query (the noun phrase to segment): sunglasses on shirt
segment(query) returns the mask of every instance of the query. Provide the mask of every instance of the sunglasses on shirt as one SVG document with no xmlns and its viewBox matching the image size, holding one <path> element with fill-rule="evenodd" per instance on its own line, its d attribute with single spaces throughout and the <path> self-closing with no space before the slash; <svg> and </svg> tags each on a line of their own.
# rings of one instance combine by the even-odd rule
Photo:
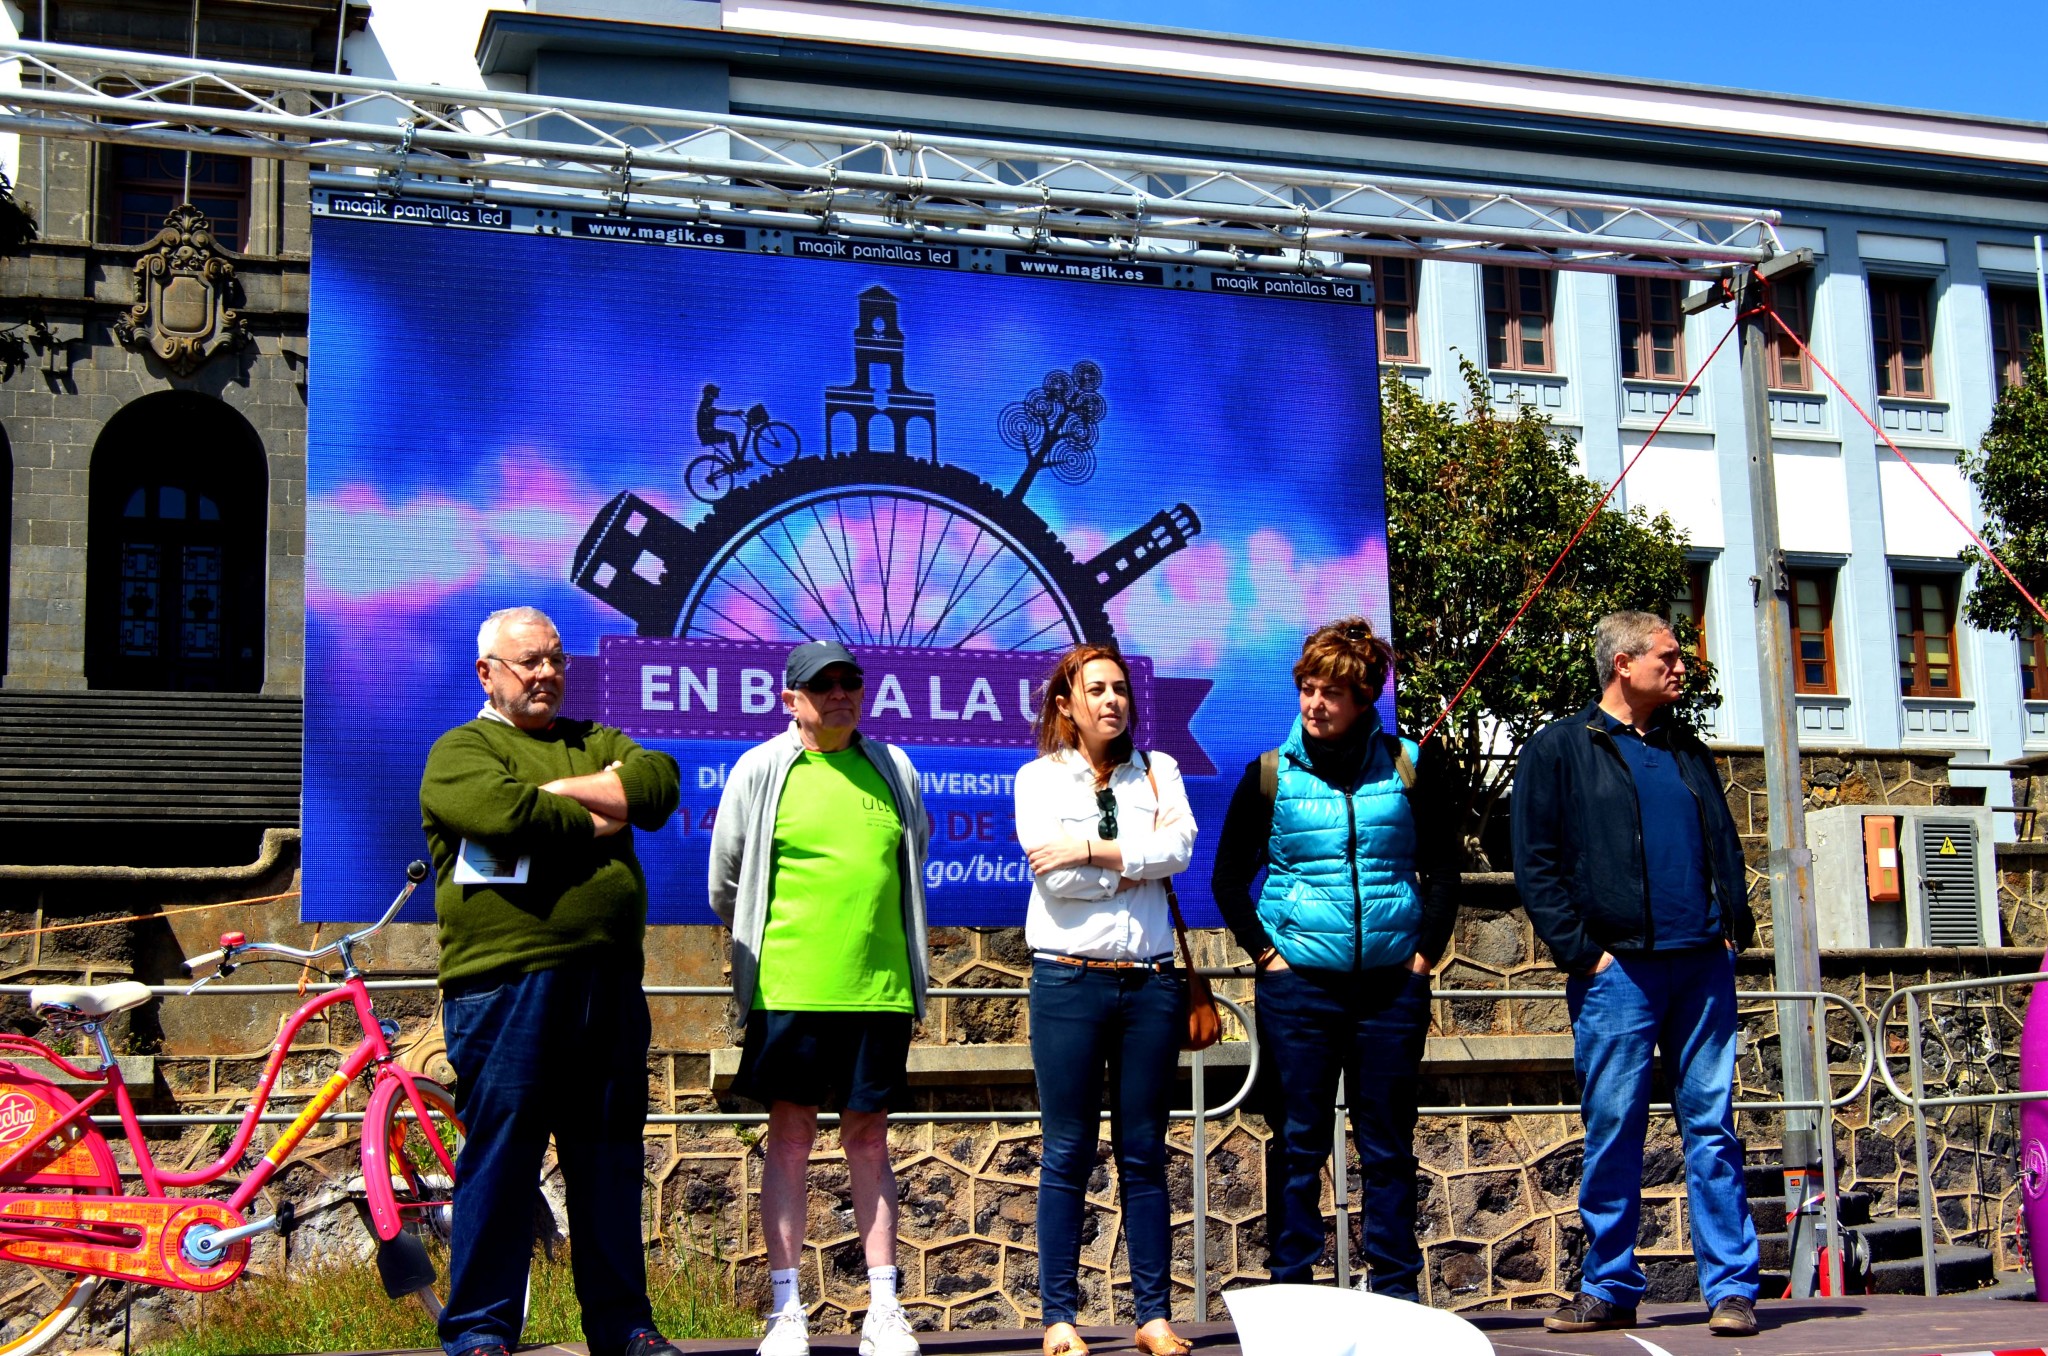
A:
<svg viewBox="0 0 2048 1356">
<path fill-rule="evenodd" d="M 1112 790 L 1106 786 L 1096 791 L 1096 803 L 1099 813 L 1098 835 L 1105 840 L 1115 840 L 1118 836 L 1117 807 Z"/>
<path fill-rule="evenodd" d="M 857 694 L 863 690 L 864 677 L 858 673 L 839 676 L 819 675 L 802 684 L 803 689 L 816 697 L 838 690 L 849 694 Z"/>
</svg>

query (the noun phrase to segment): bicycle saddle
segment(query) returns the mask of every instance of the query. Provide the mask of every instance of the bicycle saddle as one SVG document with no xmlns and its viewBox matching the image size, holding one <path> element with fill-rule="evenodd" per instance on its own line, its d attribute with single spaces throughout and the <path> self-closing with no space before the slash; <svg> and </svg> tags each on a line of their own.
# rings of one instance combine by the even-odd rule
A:
<svg viewBox="0 0 2048 1356">
<path fill-rule="evenodd" d="M 41 985 L 32 987 L 28 996 L 32 1008 L 40 1015 L 51 1009 L 90 1018 L 104 1017 L 148 1003 L 153 996 L 148 987 L 140 982 L 127 981 L 95 986 Z"/>
</svg>

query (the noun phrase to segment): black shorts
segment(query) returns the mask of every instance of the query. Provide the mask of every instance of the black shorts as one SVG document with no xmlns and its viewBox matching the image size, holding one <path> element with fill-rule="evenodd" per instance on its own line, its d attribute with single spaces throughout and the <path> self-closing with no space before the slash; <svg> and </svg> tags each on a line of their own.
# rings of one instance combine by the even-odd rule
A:
<svg viewBox="0 0 2048 1356">
<path fill-rule="evenodd" d="M 740 1064 L 731 1089 L 735 1094 L 766 1105 L 779 1101 L 837 1111 L 882 1112 L 903 1103 L 907 1089 L 906 1066 L 914 1019 L 910 1013 L 868 1012 L 773 1011 L 756 1008 L 749 1013 Z"/>
</svg>

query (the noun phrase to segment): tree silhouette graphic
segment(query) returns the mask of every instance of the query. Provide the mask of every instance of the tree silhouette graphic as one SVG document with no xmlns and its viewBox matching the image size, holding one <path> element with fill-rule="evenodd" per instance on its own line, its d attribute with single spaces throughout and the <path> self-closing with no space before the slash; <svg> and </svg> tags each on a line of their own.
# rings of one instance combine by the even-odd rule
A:
<svg viewBox="0 0 2048 1356">
<path fill-rule="evenodd" d="M 1021 501 L 1040 471 L 1049 469 L 1060 481 L 1077 485 L 1090 479 L 1096 470 L 1095 445 L 1109 406 L 1100 392 L 1104 373 L 1097 363 L 1084 359 L 1075 363 L 1070 372 L 1053 371 L 1023 400 L 1006 405 L 998 417 L 998 434 L 1006 445 L 1026 454 L 1026 470 L 1007 497 Z"/>
</svg>

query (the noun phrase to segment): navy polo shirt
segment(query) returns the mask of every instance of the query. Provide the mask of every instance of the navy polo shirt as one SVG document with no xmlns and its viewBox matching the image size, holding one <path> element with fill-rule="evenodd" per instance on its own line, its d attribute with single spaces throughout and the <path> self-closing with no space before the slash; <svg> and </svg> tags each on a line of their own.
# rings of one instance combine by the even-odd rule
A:
<svg viewBox="0 0 2048 1356">
<path fill-rule="evenodd" d="M 1721 943 L 1722 929 L 1708 874 L 1700 811 L 1695 795 L 1682 779 L 1665 730 L 1655 725 L 1646 737 L 1602 710 L 1602 718 L 1633 779 L 1639 809 L 1654 950 L 1673 950 Z"/>
</svg>

